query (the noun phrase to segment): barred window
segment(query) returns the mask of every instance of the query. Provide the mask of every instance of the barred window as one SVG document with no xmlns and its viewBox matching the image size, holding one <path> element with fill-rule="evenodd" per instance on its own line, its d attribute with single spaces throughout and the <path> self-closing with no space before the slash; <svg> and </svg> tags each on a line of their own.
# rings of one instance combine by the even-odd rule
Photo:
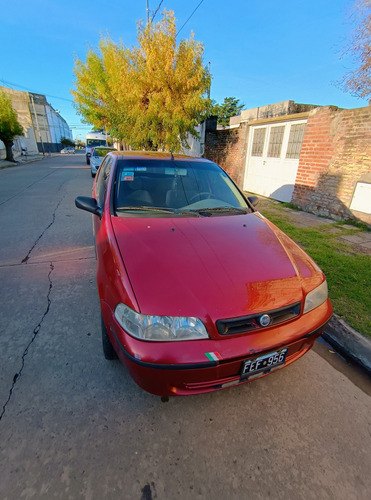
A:
<svg viewBox="0 0 371 500">
<path fill-rule="evenodd" d="M 252 151 L 251 155 L 254 156 L 262 156 L 263 152 L 265 137 L 266 132 L 266 128 L 259 128 L 254 130 L 253 143 L 252 147 Z"/>
<path fill-rule="evenodd" d="M 285 126 L 277 126 L 271 128 L 269 142 L 268 152 L 267 156 L 272 157 L 279 158 L 280 156 Z"/>
<path fill-rule="evenodd" d="M 306 123 L 291 125 L 290 133 L 286 158 L 299 158 L 300 154 L 305 131 Z"/>
</svg>

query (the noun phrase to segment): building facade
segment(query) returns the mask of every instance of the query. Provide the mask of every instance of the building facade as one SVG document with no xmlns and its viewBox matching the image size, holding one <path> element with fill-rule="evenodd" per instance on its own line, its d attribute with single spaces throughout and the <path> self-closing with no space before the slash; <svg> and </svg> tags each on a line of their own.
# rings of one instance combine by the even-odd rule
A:
<svg viewBox="0 0 371 500">
<path fill-rule="evenodd" d="M 220 164 L 243 190 L 286 202 L 291 202 L 304 210 L 336 219 L 355 218 L 371 224 L 371 107 L 343 110 L 332 106 L 322 107 L 311 105 L 297 104 L 292 101 L 285 102 L 245 111 L 238 117 L 232 117 L 230 129 L 206 133 L 205 156 Z"/>
<path fill-rule="evenodd" d="M 47 101 L 45 96 L 40 94 L 19 91 L 5 87 L 0 87 L 0 90 L 8 94 L 11 100 L 13 108 L 17 114 L 19 122 L 23 128 L 24 132 L 24 136 L 16 137 L 14 141 L 14 147 L 15 155 L 21 154 L 22 150 L 26 150 L 28 154 L 59 152 L 63 147 L 60 142 L 62 138 L 67 138 L 73 140 L 72 132 L 67 123 L 60 115 Z M 0 158 L 5 156 L 5 147 L 0 140 Z"/>
</svg>

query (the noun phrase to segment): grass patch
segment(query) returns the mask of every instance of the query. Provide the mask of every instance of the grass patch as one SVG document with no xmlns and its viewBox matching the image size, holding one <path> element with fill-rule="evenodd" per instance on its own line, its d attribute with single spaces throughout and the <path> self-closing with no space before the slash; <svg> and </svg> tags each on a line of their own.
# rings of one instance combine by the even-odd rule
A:
<svg viewBox="0 0 371 500">
<path fill-rule="evenodd" d="M 330 299 L 335 313 L 345 318 L 349 325 L 364 335 L 371 337 L 371 323 L 370 319 L 371 303 L 371 256 L 355 252 L 352 246 L 338 240 L 339 236 L 349 234 L 357 234 L 363 227 L 356 226 L 352 228 L 342 228 L 343 224 L 337 222 L 316 227 L 295 227 L 284 214 L 277 214 L 277 210 L 262 209 L 262 213 L 296 242 L 314 259 L 324 272 L 328 282 Z M 343 229 L 340 234 L 331 230 L 334 226 Z"/>
<path fill-rule="evenodd" d="M 281 202 L 281 206 L 292 209 L 298 211 L 302 211 L 302 209 L 295 205 L 289 202 Z"/>
<path fill-rule="evenodd" d="M 371 231 L 371 226 L 365 223 L 351 219 L 348 220 L 340 221 L 337 223 L 340 227 L 344 225 L 351 225 L 364 231 Z"/>
</svg>

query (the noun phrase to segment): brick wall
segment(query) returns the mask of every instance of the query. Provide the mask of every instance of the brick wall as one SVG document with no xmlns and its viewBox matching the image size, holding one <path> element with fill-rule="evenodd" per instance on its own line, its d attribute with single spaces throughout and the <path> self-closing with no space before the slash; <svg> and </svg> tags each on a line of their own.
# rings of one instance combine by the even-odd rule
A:
<svg viewBox="0 0 371 500">
<path fill-rule="evenodd" d="M 371 216 L 360 212 L 351 211 L 350 207 L 357 182 L 363 176 L 371 171 L 371 107 L 346 110 L 341 110 L 332 107 L 318 108 L 312 111 L 309 115 L 300 157 L 295 189 L 293 195 L 292 202 L 304 210 L 321 215 L 342 219 L 351 218 L 357 218 L 369 223 L 371 222 Z"/>
<path fill-rule="evenodd" d="M 243 185 L 244 169 L 245 168 L 248 136 L 248 128 L 247 123 L 242 123 L 238 128 L 222 130 L 207 131 L 205 139 L 205 150 L 204 157 L 209 159 L 220 165 L 231 177 L 241 189 Z"/>
</svg>

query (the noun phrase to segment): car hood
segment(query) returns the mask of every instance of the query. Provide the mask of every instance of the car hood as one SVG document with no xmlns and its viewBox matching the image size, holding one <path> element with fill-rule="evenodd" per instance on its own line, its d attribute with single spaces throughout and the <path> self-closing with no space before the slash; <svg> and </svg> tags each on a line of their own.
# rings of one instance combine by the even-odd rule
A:
<svg viewBox="0 0 371 500">
<path fill-rule="evenodd" d="M 204 320 L 236 317 L 279 308 L 302 300 L 305 287 L 313 288 L 323 280 L 321 273 L 314 263 L 296 244 L 258 213 L 242 215 L 195 218 L 160 218 L 112 217 L 112 225 L 121 255 L 140 309 L 143 314 L 178 316 L 196 316 Z"/>
</svg>

